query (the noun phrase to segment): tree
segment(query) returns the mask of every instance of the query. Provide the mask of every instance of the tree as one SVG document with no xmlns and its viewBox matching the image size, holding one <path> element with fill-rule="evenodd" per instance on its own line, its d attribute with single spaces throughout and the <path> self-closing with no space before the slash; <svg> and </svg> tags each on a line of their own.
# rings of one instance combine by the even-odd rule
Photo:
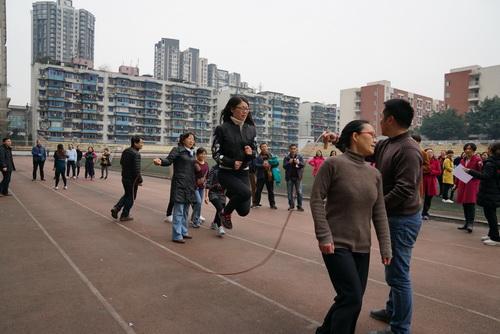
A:
<svg viewBox="0 0 500 334">
<path fill-rule="evenodd" d="M 419 130 L 422 135 L 432 140 L 444 140 L 461 139 L 466 138 L 466 126 L 463 118 L 458 115 L 454 109 L 449 109 L 443 112 L 435 113 L 430 116 L 424 117 L 422 124 Z"/>
<path fill-rule="evenodd" d="M 468 127 L 468 131 L 469 135 L 477 135 L 479 136 L 483 135 L 490 139 L 500 139 L 500 97 L 496 96 L 491 99 L 487 98 L 482 102 L 479 105 L 476 111 L 470 112 L 466 114 L 466 120 Z"/>
</svg>

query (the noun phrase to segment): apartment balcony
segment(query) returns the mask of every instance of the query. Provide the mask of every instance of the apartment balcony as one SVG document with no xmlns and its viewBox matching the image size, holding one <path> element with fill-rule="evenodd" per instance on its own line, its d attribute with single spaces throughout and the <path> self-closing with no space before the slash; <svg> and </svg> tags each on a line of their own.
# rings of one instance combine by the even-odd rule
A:
<svg viewBox="0 0 500 334">
<path fill-rule="evenodd" d="M 469 81 L 468 89 L 471 90 L 475 90 L 480 88 L 480 84 L 479 81 Z"/>
<path fill-rule="evenodd" d="M 468 99 L 469 102 L 479 102 L 479 94 L 469 94 Z"/>
</svg>

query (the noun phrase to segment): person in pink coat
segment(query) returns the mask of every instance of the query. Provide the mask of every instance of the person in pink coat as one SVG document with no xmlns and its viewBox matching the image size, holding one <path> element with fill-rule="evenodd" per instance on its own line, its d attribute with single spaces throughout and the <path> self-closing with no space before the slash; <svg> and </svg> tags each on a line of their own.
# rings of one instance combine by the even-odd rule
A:
<svg viewBox="0 0 500 334">
<path fill-rule="evenodd" d="M 314 178 L 317 174 L 321 165 L 322 165 L 325 159 L 324 158 L 321 150 L 318 150 L 316 153 L 315 157 L 312 158 L 307 162 L 313 167 L 312 174 Z"/>
<path fill-rule="evenodd" d="M 428 148 L 423 151 L 427 154 L 429 160 L 429 164 L 423 167 L 423 176 L 424 200 L 424 204 L 422 213 L 422 217 L 425 221 L 429 219 L 429 210 L 431 206 L 432 198 L 439 194 L 438 187 L 438 181 L 437 177 L 441 174 L 441 165 L 439 160 L 435 158 L 433 150 Z"/>
<path fill-rule="evenodd" d="M 456 202 L 461 203 L 462 204 L 465 218 L 465 224 L 457 229 L 472 233 L 473 226 L 475 218 L 475 207 L 480 181 L 479 179 L 472 179 L 467 184 L 457 179 L 457 195 Z M 461 160 L 460 164 L 470 170 L 481 172 L 483 164 L 481 157 L 475 153 L 477 148 L 474 143 L 468 143 L 464 145 L 465 157 Z"/>
</svg>

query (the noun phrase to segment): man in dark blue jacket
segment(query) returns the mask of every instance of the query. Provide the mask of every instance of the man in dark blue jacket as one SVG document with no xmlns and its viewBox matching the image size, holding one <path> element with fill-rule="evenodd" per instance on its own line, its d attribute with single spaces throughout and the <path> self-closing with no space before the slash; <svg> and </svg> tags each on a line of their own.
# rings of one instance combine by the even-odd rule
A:
<svg viewBox="0 0 500 334">
<path fill-rule="evenodd" d="M 302 179 L 304 167 L 305 165 L 303 157 L 298 153 L 298 148 L 296 144 L 291 144 L 289 147 L 289 154 L 284 158 L 283 163 L 283 167 L 285 170 L 285 177 L 287 184 L 287 189 L 289 206 L 288 210 L 293 210 L 295 206 L 293 192 L 295 187 L 295 189 L 297 200 L 297 211 L 304 211 L 302 204 L 303 195 L 302 194 Z"/>
<path fill-rule="evenodd" d="M 33 181 L 37 180 L 36 179 L 37 171 L 38 167 L 40 171 L 40 177 L 42 181 L 45 181 L 44 176 L 44 165 L 46 158 L 47 154 L 46 150 L 41 144 L 39 140 L 38 141 L 37 139 L 36 144 L 32 149 L 33 165 Z"/>
<path fill-rule="evenodd" d="M 11 140 L 10 138 L 3 138 L 2 144 L 0 147 L 0 168 L 3 178 L 0 184 L 0 193 L 5 196 L 10 196 L 8 189 L 11 178 L 11 173 L 16 170 L 14 164 L 12 155 Z"/>
<path fill-rule="evenodd" d="M 122 183 L 125 193 L 118 202 L 111 210 L 112 217 L 116 219 L 118 218 L 118 214 L 123 207 L 123 211 L 120 217 L 120 221 L 128 221 L 134 219 L 128 214 L 133 205 L 137 192 L 138 186 L 142 185 L 141 166 L 141 157 L 139 150 L 143 148 L 144 143 L 142 138 L 138 136 L 133 136 L 131 139 L 131 146 L 123 151 L 121 156 L 120 163 L 122 167 Z"/>
</svg>

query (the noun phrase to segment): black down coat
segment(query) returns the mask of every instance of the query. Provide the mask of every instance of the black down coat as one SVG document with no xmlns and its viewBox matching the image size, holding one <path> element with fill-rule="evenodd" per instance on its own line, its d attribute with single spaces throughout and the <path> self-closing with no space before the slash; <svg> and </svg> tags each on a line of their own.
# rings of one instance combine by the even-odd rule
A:
<svg viewBox="0 0 500 334">
<path fill-rule="evenodd" d="M 195 153 L 187 149 L 182 144 L 172 149 L 166 159 L 161 159 L 161 166 L 168 166 L 173 164 L 173 176 L 171 182 L 172 190 L 171 188 L 172 200 L 176 203 L 196 203 L 195 188 L 195 169 L 194 165 L 195 159 Z"/>
<path fill-rule="evenodd" d="M 483 207 L 500 207 L 500 157 L 490 157 L 485 161 L 482 172 L 479 172 L 474 170 L 470 170 L 469 174 L 476 178 L 480 179 L 480 183 L 479 190 L 477 197 L 477 204 Z"/>
</svg>

